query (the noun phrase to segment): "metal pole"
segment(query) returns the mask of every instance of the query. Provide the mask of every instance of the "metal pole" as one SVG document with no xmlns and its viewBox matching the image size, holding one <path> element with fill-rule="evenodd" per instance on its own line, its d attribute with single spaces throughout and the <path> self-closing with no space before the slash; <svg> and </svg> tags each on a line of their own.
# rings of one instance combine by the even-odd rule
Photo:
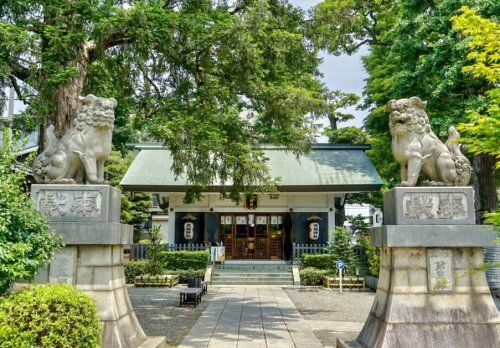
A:
<svg viewBox="0 0 500 348">
<path fill-rule="evenodd" d="M 343 269 L 341 268 L 339 269 L 340 281 L 340 293 L 342 293 L 342 273 Z"/>
</svg>

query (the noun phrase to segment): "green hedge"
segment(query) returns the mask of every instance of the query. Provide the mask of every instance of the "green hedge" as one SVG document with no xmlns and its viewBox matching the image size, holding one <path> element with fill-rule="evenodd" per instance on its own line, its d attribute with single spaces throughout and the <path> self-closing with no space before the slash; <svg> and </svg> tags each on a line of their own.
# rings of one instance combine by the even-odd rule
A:
<svg viewBox="0 0 500 348">
<path fill-rule="evenodd" d="M 124 271 L 126 283 L 131 284 L 133 284 L 135 276 L 143 275 L 148 273 L 149 264 L 149 260 L 133 260 L 135 261 L 131 261 L 125 262 L 124 267 Z"/>
<path fill-rule="evenodd" d="M 129 284 L 134 284 L 134 277 L 140 275 L 148 274 L 149 265 L 147 260 L 139 260 L 135 261 L 129 261 L 124 264 L 125 281 Z M 162 270 L 161 274 L 175 274 L 179 275 L 179 283 L 187 283 L 187 280 L 191 278 L 204 278 L 206 267 L 202 269 L 172 270 Z"/>
<path fill-rule="evenodd" d="M 163 269 L 174 270 L 193 270 L 206 269 L 209 263 L 210 255 L 208 251 L 177 251 L 173 252 L 165 251 L 161 253 L 160 258 Z"/>
<path fill-rule="evenodd" d="M 312 267 L 318 269 L 327 270 L 331 270 L 335 269 L 335 265 L 338 260 L 336 259 L 334 255 L 328 254 L 303 254 L 301 257 L 302 268 L 308 268 Z"/>
<path fill-rule="evenodd" d="M 205 275 L 206 269 L 202 269 L 194 270 L 191 269 L 189 270 L 165 271 L 164 273 L 167 274 L 175 274 L 179 275 L 179 283 L 187 283 L 188 279 L 195 278 L 200 278 L 204 279 Z"/>
<path fill-rule="evenodd" d="M 314 268 L 305 268 L 301 270 L 300 269 L 299 273 L 301 285 L 322 285 L 323 283 L 323 277 L 327 275 L 331 275 L 335 272 L 332 270 L 322 270 Z"/>
<path fill-rule="evenodd" d="M 0 347 L 10 348 L 27 347 L 100 347 L 101 330 L 94 301 L 86 294 L 73 288 L 69 285 L 54 284 L 52 285 L 35 285 L 7 297 L 0 299 Z"/>
</svg>

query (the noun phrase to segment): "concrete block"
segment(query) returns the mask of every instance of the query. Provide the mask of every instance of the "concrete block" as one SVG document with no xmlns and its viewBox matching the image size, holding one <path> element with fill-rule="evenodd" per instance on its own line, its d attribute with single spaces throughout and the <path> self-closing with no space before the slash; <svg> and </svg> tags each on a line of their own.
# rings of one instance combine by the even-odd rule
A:
<svg viewBox="0 0 500 348">
<path fill-rule="evenodd" d="M 72 222 L 83 221 L 87 222 L 91 221 L 96 222 L 119 222 L 120 214 L 120 201 L 121 193 L 119 190 L 108 185 L 71 185 L 49 184 L 34 184 L 31 188 L 32 197 L 38 209 L 45 214 L 49 221 L 54 222 Z"/>
<path fill-rule="evenodd" d="M 49 266 L 49 283 L 56 283 L 69 284 L 74 285 L 75 281 L 76 270 L 77 256 L 77 248 L 70 246 L 66 246 L 59 250 L 58 250 L 52 259 Z"/>
<path fill-rule="evenodd" d="M 130 312 L 132 308 L 128 306 L 128 301 L 125 299 L 129 297 L 128 296 L 127 289 L 124 287 L 120 288 L 118 288 L 114 290 L 117 307 L 119 316 L 122 317 L 129 313 Z"/>
<path fill-rule="evenodd" d="M 49 225 L 62 237 L 65 245 L 119 245 L 132 244 L 133 232 L 132 226 L 127 225 L 116 222 L 104 222 L 98 223 L 81 221 L 79 222 L 53 222 Z"/>
<path fill-rule="evenodd" d="M 470 280 L 470 278 L 468 270 L 464 269 L 459 269 L 455 268 L 454 275 L 454 292 L 459 293 L 471 293 L 472 291 Z"/>
<path fill-rule="evenodd" d="M 115 288 L 113 282 L 113 266 L 98 266 L 94 268 L 94 275 L 93 290 L 112 290 Z"/>
<path fill-rule="evenodd" d="M 382 247 L 381 249 L 380 262 L 381 266 L 390 267 L 392 266 L 392 248 Z"/>
<path fill-rule="evenodd" d="M 495 237 L 492 232 L 494 226 L 478 225 L 388 225 L 386 226 L 371 228 L 371 241 L 373 245 L 383 247 L 476 247 L 480 247 L 493 245 L 495 241 Z"/>
<path fill-rule="evenodd" d="M 392 251 L 392 256 L 393 260 L 392 263 L 394 268 L 426 268 L 426 257 L 425 248 L 394 248 Z"/>
<path fill-rule="evenodd" d="M 49 282 L 49 270 L 47 266 L 38 270 L 33 280 L 33 283 L 40 284 L 44 284 Z"/>
<path fill-rule="evenodd" d="M 122 245 L 114 245 L 113 248 L 112 253 L 113 251 L 113 265 L 122 265 L 124 260 L 124 250 Z"/>
<path fill-rule="evenodd" d="M 472 187 L 432 187 L 396 187 L 384 193 L 384 225 L 451 225 L 455 224 L 466 225 L 475 225 L 474 202 L 474 193 Z"/>
<path fill-rule="evenodd" d="M 88 295 L 92 297 L 96 304 L 98 315 L 100 321 L 114 321 L 119 319 L 119 314 L 116 302 L 114 291 L 110 290 L 106 291 L 101 291 L 93 290 L 91 291 L 85 291 Z"/>
<path fill-rule="evenodd" d="M 79 266 L 113 266 L 112 253 L 112 247 L 104 245 L 92 245 L 86 246 L 87 245 L 78 247 L 80 251 L 79 256 Z"/>
<path fill-rule="evenodd" d="M 471 268 L 471 262 L 473 250 L 472 248 L 453 248 L 453 253 L 455 268 L 460 269 L 466 269 Z"/>
<path fill-rule="evenodd" d="M 409 286 L 410 284 L 409 292 L 412 293 L 427 293 L 428 291 L 428 283 L 427 270 L 425 269 L 413 269 L 408 272 L 409 274 Z"/>
<path fill-rule="evenodd" d="M 391 289 L 390 289 L 392 293 L 405 293 L 409 292 L 409 273 L 407 269 L 395 269 L 392 274 Z"/>
<path fill-rule="evenodd" d="M 487 281 L 485 272 L 480 270 L 474 269 L 470 271 L 470 273 L 471 287 L 474 293 L 485 294 L 490 294 L 490 290 Z"/>
<path fill-rule="evenodd" d="M 93 275 L 94 271 L 94 267 L 90 266 L 77 266 L 76 277 L 76 283 L 75 285 L 78 290 L 82 290 L 84 291 L 93 289 L 93 284 L 94 280 Z"/>
<path fill-rule="evenodd" d="M 113 288 L 120 288 L 126 286 L 126 284 L 124 274 L 124 266 L 113 266 L 112 271 L 112 279 Z"/>
<path fill-rule="evenodd" d="M 474 248 L 472 249 L 471 262 L 470 267 L 473 268 L 481 268 L 484 264 L 484 257 L 483 248 Z"/>
</svg>

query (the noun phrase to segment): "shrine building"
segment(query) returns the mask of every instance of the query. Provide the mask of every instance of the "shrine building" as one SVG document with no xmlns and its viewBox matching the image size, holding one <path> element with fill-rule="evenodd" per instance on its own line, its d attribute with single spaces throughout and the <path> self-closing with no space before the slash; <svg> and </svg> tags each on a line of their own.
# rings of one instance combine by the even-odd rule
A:
<svg viewBox="0 0 500 348">
<path fill-rule="evenodd" d="M 366 145 L 320 144 L 313 145 L 310 152 L 297 158 L 294 154 L 275 147 L 263 148 L 271 176 L 280 178 L 278 191 L 274 193 L 258 193 L 252 201 L 243 197 L 240 205 L 220 195 L 221 186 L 216 183 L 208 188 L 201 200 L 192 204 L 183 204 L 184 193 L 188 185 L 182 177 L 176 179 L 170 169 L 172 165 L 170 151 L 158 144 L 135 144 L 137 155 L 120 183 L 123 189 L 127 191 L 152 193 L 160 214 L 152 216 L 152 223 L 162 225 L 163 236 L 169 244 L 193 243 L 220 244 L 226 246 L 226 259 L 291 259 L 293 243 L 308 244 L 326 244 L 335 226 L 335 208 L 342 205 L 347 193 L 379 191 L 383 182 L 364 152 L 370 147 Z"/>
</svg>

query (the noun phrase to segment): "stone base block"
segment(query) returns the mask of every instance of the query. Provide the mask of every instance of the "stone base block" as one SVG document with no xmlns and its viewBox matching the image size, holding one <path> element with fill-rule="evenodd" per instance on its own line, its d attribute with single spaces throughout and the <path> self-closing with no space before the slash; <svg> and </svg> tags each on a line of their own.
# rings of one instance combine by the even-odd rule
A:
<svg viewBox="0 0 500 348">
<path fill-rule="evenodd" d="M 465 225 L 475 225 L 474 200 L 474 193 L 472 187 L 450 187 L 452 186 L 438 187 L 429 186 L 427 187 L 396 187 L 384 193 L 384 225 L 452 225 L 456 224 Z"/>
<path fill-rule="evenodd" d="M 500 318 L 490 293 L 483 269 L 483 249 L 479 247 L 473 248 L 390 248 L 384 247 L 381 251 L 381 264 L 377 292 L 368 318 L 355 343 L 365 347 L 490 347 L 497 346 L 500 341 Z"/>
</svg>

